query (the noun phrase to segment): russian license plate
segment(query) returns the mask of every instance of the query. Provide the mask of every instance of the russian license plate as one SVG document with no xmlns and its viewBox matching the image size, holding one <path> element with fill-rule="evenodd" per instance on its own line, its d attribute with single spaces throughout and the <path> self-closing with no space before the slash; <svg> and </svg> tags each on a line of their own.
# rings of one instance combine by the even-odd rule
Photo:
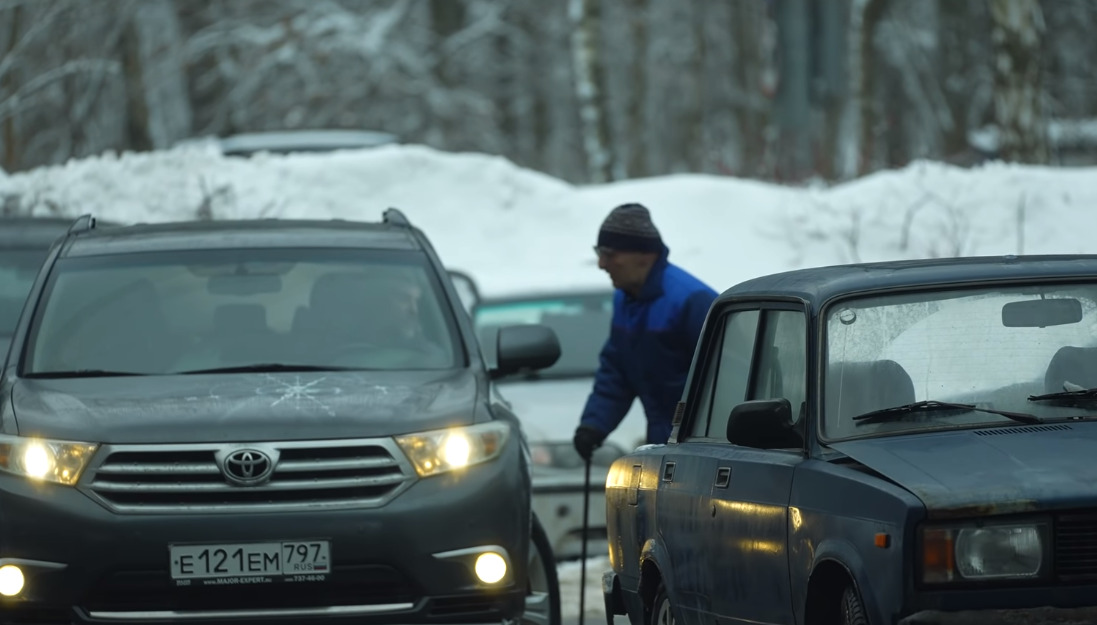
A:
<svg viewBox="0 0 1097 625">
<path fill-rule="evenodd" d="M 323 581 L 330 572 L 330 547 L 328 541 L 320 540 L 254 543 L 189 545 L 171 545 L 170 550 L 171 577 L 180 585 L 185 585 L 194 580 L 206 583 L 258 583 L 282 581 Z"/>
</svg>

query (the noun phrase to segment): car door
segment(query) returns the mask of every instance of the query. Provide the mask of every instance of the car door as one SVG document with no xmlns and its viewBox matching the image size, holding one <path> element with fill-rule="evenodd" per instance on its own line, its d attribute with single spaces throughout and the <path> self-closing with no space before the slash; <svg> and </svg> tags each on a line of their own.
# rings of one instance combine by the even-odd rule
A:
<svg viewBox="0 0 1097 625">
<path fill-rule="evenodd" d="M 717 537 L 708 555 L 710 568 L 708 578 L 714 580 L 711 607 L 719 623 L 787 623 L 793 620 L 787 547 L 789 500 L 795 467 L 805 458 L 802 428 L 806 414 L 807 364 L 807 316 L 801 307 L 766 307 L 760 315 L 750 372 L 746 400 L 787 399 L 791 408 L 792 428 L 776 449 L 747 446 L 746 440 L 712 443 L 715 464 L 709 506 L 712 533 Z M 740 381 L 737 377 L 729 380 L 717 375 L 716 398 L 725 385 L 735 389 L 735 395 L 713 403 L 713 425 L 726 424 Z M 711 438 L 719 435 L 718 427 L 707 432 Z"/>
<path fill-rule="evenodd" d="M 716 621 L 713 609 L 718 580 L 712 578 L 711 554 L 722 537 L 714 528 L 714 520 L 710 510 L 712 491 L 722 456 L 728 449 L 723 433 L 714 439 L 709 433 L 710 429 L 726 431 L 727 414 L 724 409 L 743 401 L 747 395 L 751 360 L 759 314 L 758 310 L 738 309 L 715 318 L 714 330 L 707 330 L 699 352 L 697 371 L 692 375 L 677 445 L 667 445 L 658 477 L 657 513 L 659 530 L 669 559 L 669 594 L 686 622 L 711 625 Z M 713 418 L 713 414 L 723 414 L 723 419 Z"/>
</svg>

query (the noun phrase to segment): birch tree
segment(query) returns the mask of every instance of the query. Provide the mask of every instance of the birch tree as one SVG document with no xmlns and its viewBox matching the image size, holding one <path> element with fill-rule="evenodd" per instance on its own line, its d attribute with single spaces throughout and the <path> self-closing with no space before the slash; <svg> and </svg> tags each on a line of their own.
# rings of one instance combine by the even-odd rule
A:
<svg viewBox="0 0 1097 625">
<path fill-rule="evenodd" d="M 999 149 L 1001 157 L 1006 160 L 1027 163 L 1044 163 L 1048 162 L 1047 123 L 1043 107 L 1041 72 L 1041 47 L 1044 30 L 1043 14 L 1038 0 L 988 0 L 992 24 L 994 83 L 994 117 L 999 133 Z"/>
<path fill-rule="evenodd" d="M 614 162 L 610 144 L 606 100 L 603 88 L 604 80 L 601 54 L 600 19 L 600 0 L 570 0 L 569 13 L 572 29 L 571 45 L 575 79 L 575 89 L 578 102 L 583 144 L 588 166 L 590 182 L 597 183 L 608 181 L 613 178 Z"/>
</svg>

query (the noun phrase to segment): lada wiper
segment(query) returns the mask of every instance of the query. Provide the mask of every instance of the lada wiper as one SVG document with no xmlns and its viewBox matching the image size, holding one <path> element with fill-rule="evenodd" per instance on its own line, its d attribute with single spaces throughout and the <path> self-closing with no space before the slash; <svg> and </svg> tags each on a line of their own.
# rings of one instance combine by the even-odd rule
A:
<svg viewBox="0 0 1097 625">
<path fill-rule="evenodd" d="M 981 412 L 1000 415 L 1023 423 L 1032 424 L 1043 423 L 1040 418 L 1030 414 L 1005 411 L 987 408 L 980 408 L 973 404 L 942 402 L 934 400 L 926 400 L 904 405 L 876 410 L 853 417 L 852 420 L 861 424 L 866 423 L 899 419 L 912 414 L 929 412 L 946 411 Z"/>
<path fill-rule="evenodd" d="M 1092 401 L 1097 400 L 1097 388 L 1091 388 L 1089 389 L 1081 388 L 1076 390 L 1071 390 L 1039 395 L 1030 395 L 1027 400 L 1031 401 L 1062 400 L 1071 400 Z"/>
<path fill-rule="evenodd" d="M 287 372 L 310 372 L 333 371 L 354 371 L 363 370 L 362 368 L 292 364 L 278 363 L 256 363 L 256 364 L 189 370 L 174 373 L 180 375 L 214 374 L 221 373 L 264 373 Z"/>
<path fill-rule="evenodd" d="M 138 376 L 150 375 L 146 373 L 107 370 L 97 369 L 78 369 L 76 370 L 48 371 L 36 372 L 26 374 L 21 377 L 33 379 L 51 379 L 74 378 L 113 377 Z"/>
</svg>

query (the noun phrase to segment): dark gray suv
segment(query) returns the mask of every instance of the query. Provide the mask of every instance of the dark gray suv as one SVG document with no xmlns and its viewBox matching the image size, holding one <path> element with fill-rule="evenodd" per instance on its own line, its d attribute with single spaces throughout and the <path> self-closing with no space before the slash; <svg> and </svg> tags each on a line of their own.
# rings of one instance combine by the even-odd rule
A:
<svg viewBox="0 0 1097 625">
<path fill-rule="evenodd" d="M 380 223 L 270 220 L 139 225 L 99 230 L 86 215 L 53 247 L 31 290 L 0 380 L 0 623 L 433 622 L 559 622 L 559 592 L 551 550 L 530 508 L 529 454 L 517 420 L 495 397 L 495 380 L 510 373 L 552 366 L 560 349 L 552 330 L 539 326 L 511 326 L 499 334 L 497 367 L 487 369 L 453 285 L 426 237 L 393 208 Z"/>
</svg>

